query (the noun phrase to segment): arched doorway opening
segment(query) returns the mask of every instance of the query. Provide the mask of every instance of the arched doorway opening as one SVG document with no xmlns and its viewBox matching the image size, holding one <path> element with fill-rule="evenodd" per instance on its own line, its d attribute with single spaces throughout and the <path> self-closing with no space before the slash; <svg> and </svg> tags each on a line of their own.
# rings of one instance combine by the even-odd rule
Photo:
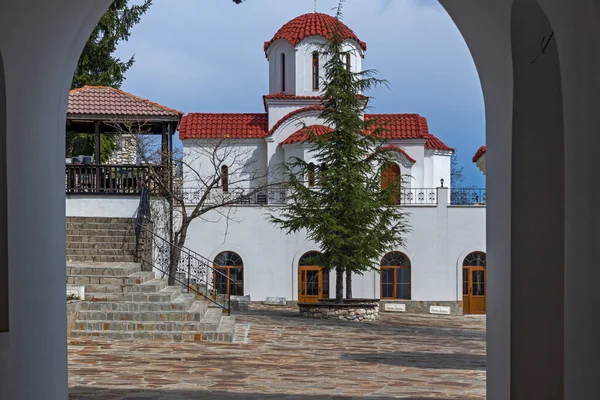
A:
<svg viewBox="0 0 600 400">
<path fill-rule="evenodd" d="M 386 254 L 381 261 L 380 275 L 381 279 L 380 286 L 381 299 L 391 300 L 393 299 L 402 300 L 411 300 L 411 263 L 409 258 L 402 252 L 395 251 Z"/>
<path fill-rule="evenodd" d="M 486 254 L 482 252 L 472 252 L 466 256 L 463 262 L 462 287 L 463 289 L 463 310 L 464 314 L 486 314 Z"/>
<path fill-rule="evenodd" d="M 237 253 L 230 251 L 224 251 L 217 255 L 214 260 L 214 269 L 222 274 L 216 273 L 218 272 L 213 273 L 213 280 L 218 294 L 222 294 L 234 296 L 244 296 L 244 266 L 242 258 Z"/>
<path fill-rule="evenodd" d="M 329 287 L 329 271 L 324 271 L 321 266 L 316 265 L 315 257 L 319 257 L 320 253 L 316 251 L 311 251 L 306 253 L 300 258 L 298 268 L 298 302 L 305 303 L 317 302 L 321 299 L 328 299 L 330 294 Z"/>
<path fill-rule="evenodd" d="M 400 167 L 397 163 L 389 162 L 383 166 L 381 173 L 381 188 L 384 190 L 391 186 L 392 193 L 390 199 L 391 204 L 399 205 L 401 197 L 401 172 Z"/>
</svg>

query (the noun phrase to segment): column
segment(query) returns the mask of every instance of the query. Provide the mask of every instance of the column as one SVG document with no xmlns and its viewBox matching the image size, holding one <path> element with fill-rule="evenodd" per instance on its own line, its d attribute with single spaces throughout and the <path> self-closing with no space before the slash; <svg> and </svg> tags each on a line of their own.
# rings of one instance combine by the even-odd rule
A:
<svg viewBox="0 0 600 400">
<path fill-rule="evenodd" d="M 8 295 L 9 331 L 0 335 L 0 397 L 5 400 L 67 399 L 66 303 L 65 284 L 65 193 L 64 189 L 65 147 L 65 120 L 69 86 L 77 60 L 89 34 L 109 4 L 110 0 L 83 1 L 79 0 L 4 0 L 0 5 L 0 52 L 4 61 L 6 113 L 0 112 L 0 133 L 6 141 L 6 148 L 0 148 L 6 155 L 6 165 L 0 165 L 0 258 L 8 252 Z"/>
</svg>

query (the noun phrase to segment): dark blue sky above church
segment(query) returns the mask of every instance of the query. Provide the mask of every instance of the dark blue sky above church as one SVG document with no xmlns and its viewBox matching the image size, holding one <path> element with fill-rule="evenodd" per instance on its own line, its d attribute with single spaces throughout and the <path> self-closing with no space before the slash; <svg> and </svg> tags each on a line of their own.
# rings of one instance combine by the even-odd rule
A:
<svg viewBox="0 0 600 400">
<path fill-rule="evenodd" d="M 133 30 L 130 40 L 119 47 L 118 54 L 124 59 L 135 53 L 136 63 L 128 73 L 122 89 L 185 112 L 263 112 L 262 95 L 268 93 L 268 65 L 263 50 L 263 42 L 269 40 L 283 24 L 299 15 L 313 11 L 313 0 L 249 0 L 238 6 L 229 0 L 154 0 L 154 5 Z M 436 0 L 348 0 L 345 6 L 344 21 L 368 46 L 363 67 L 377 69 L 380 77 L 390 81 L 390 88 L 379 88 L 368 94 L 374 97 L 369 112 L 384 113 L 419 113 L 428 119 L 431 132 L 458 151 L 459 162 L 464 168 L 466 183 L 483 188 L 486 179 L 470 160 L 477 150 L 485 141 L 485 119 L 483 99 L 479 79 L 472 58 L 464 41 L 450 17 Z M 331 13 L 338 0 L 318 0 L 318 11 Z"/>
</svg>

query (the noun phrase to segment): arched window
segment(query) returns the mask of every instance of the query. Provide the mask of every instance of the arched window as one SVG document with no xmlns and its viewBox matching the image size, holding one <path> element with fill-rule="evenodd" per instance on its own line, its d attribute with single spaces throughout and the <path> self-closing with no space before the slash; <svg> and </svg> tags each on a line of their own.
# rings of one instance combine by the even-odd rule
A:
<svg viewBox="0 0 600 400">
<path fill-rule="evenodd" d="M 285 93 L 286 87 L 286 58 L 284 53 L 282 53 L 281 56 L 281 91 Z"/>
<path fill-rule="evenodd" d="M 221 184 L 223 193 L 228 193 L 229 191 L 229 175 L 228 166 L 226 165 L 222 165 L 221 168 Z"/>
<path fill-rule="evenodd" d="M 351 71 L 351 57 L 350 53 L 346 53 L 346 67 L 347 71 Z"/>
<path fill-rule="evenodd" d="M 319 66 L 319 53 L 315 51 L 312 56 L 312 86 L 313 90 L 319 90 L 320 86 L 320 84 L 319 79 L 320 81 L 319 71 L 320 67 Z"/>
<path fill-rule="evenodd" d="M 309 188 L 311 188 L 315 187 L 316 183 L 315 172 L 315 164 L 311 163 L 308 165 L 307 172 L 307 184 Z"/>
<path fill-rule="evenodd" d="M 486 267 L 486 254 L 482 252 L 472 252 L 466 256 L 463 262 L 463 266 L 473 267 L 475 266 L 482 267 Z"/>
<path fill-rule="evenodd" d="M 241 258 L 237 253 L 230 251 L 226 251 L 217 255 L 214 260 L 214 267 L 215 271 L 213 275 L 213 280 L 218 294 L 228 294 L 234 296 L 243 296 L 244 294 L 243 277 L 244 279 L 243 268 L 244 266 Z"/>
<path fill-rule="evenodd" d="M 381 299 L 396 299 L 411 300 L 411 264 L 409 258 L 403 253 L 395 251 L 386 254 L 381 261 Z"/>
<path fill-rule="evenodd" d="M 393 192 L 390 198 L 390 203 L 396 205 L 400 205 L 401 195 L 401 173 L 399 165 L 393 162 L 389 162 L 382 168 L 381 181 L 381 186 L 382 190 L 386 190 L 389 187 L 393 185 Z"/>
<path fill-rule="evenodd" d="M 321 254 L 316 251 L 311 251 L 306 253 L 299 259 L 298 272 L 299 277 L 298 282 L 299 287 L 298 296 L 298 301 L 302 303 L 313 302 L 318 302 L 319 299 L 329 298 L 329 272 L 323 270 L 315 258 Z"/>
</svg>

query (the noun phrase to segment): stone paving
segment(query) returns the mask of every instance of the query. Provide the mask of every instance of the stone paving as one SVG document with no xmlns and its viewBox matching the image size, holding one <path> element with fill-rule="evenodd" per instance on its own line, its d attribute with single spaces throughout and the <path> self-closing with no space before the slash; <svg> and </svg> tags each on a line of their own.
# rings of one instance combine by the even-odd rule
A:
<svg viewBox="0 0 600 400">
<path fill-rule="evenodd" d="M 324 321 L 300 318 L 296 309 L 252 305 L 249 311 L 236 314 L 236 320 L 250 329 L 241 330 L 234 343 L 225 344 L 103 340 L 88 338 L 73 338 L 69 340 L 69 373 L 70 399 L 140 400 L 145 399 L 318 399 L 385 399 L 394 398 L 418 400 L 433 399 L 485 400 L 485 317 L 457 317 L 394 315 L 384 314 L 374 323 Z"/>
</svg>

